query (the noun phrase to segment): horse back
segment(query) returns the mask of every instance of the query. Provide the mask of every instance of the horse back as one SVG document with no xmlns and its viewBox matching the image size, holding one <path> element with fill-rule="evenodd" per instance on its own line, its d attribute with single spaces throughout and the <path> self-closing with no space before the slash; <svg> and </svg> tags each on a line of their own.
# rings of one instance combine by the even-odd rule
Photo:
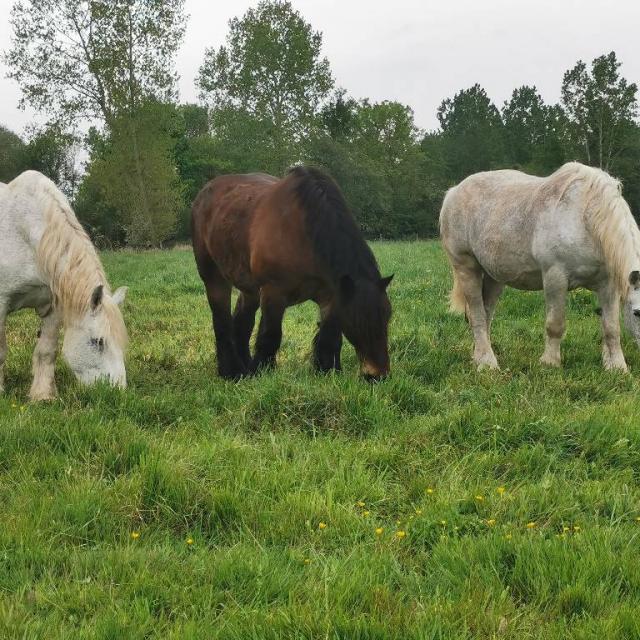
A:
<svg viewBox="0 0 640 640">
<path fill-rule="evenodd" d="M 303 213 L 287 182 L 265 174 L 223 175 L 209 182 L 197 196 L 192 209 L 192 238 L 198 266 L 212 260 L 225 279 L 241 290 L 255 290 L 270 281 L 277 281 L 282 289 L 292 292 L 296 298 L 301 279 L 313 269 L 313 257 L 305 231 Z"/>
</svg>

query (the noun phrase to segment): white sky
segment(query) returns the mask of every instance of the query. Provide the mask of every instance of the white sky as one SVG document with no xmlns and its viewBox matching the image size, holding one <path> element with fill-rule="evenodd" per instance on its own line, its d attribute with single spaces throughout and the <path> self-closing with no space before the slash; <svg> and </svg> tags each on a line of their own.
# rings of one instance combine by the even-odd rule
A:
<svg viewBox="0 0 640 640">
<path fill-rule="evenodd" d="M 417 125 L 428 130 L 437 126 L 436 110 L 442 99 L 477 82 L 481 84 L 499 107 L 509 97 L 514 87 L 535 83 L 547 102 L 557 101 L 563 73 L 579 59 L 589 62 L 596 56 L 615 50 L 623 63 L 622 72 L 629 81 L 640 83 L 640 0 L 350 0 L 292 0 L 293 5 L 315 29 L 323 33 L 324 53 L 329 59 L 336 82 L 356 98 L 368 97 L 374 100 L 393 99 L 409 105 L 415 110 Z M 185 39 L 177 60 L 182 101 L 196 101 L 194 81 L 206 47 L 218 46 L 224 42 L 229 19 L 256 5 L 258 0 L 186 0 L 190 18 Z M 0 123 L 20 132 L 33 116 L 17 109 L 19 91 L 15 83 L 5 78 L 6 69 L 0 63 Z M 9 47 L 10 28 L 8 18 L 12 0 L 0 0 L 0 50 Z"/>
</svg>

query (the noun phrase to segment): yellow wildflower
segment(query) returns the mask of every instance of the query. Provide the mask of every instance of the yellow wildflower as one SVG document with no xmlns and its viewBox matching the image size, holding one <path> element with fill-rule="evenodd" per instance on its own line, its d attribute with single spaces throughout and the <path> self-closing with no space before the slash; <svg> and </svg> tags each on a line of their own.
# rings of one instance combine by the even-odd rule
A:
<svg viewBox="0 0 640 640">
<path fill-rule="evenodd" d="M 426 492 L 428 495 L 432 495 L 434 493 L 434 489 L 430 487 L 429 486 L 426 490 Z"/>
<path fill-rule="evenodd" d="M 446 520 L 441 520 L 440 523 L 442 526 L 446 526 L 447 522 Z"/>
<path fill-rule="evenodd" d="M 136 531 L 134 531 L 130 533 L 132 539 L 135 540 L 139 538 L 140 536 L 140 532 Z"/>
<path fill-rule="evenodd" d="M 370 515 L 370 511 L 366 510 L 364 511 L 363 512 L 363 516 L 366 517 Z"/>
<path fill-rule="evenodd" d="M 480 495 L 476 495 L 475 498 L 476 501 L 480 502 L 484 501 L 484 496 Z"/>
<path fill-rule="evenodd" d="M 358 507 L 362 507 L 361 508 L 365 506 L 365 502 L 361 501 L 359 501 L 356 503 Z"/>
<path fill-rule="evenodd" d="M 405 537 L 406 536 L 406 532 L 403 530 L 397 530 L 395 534 L 397 538 L 401 539 Z"/>
<path fill-rule="evenodd" d="M 501 486 L 496 489 L 496 490 L 499 495 L 503 495 L 505 493 L 506 489 L 504 486 Z"/>
<path fill-rule="evenodd" d="M 488 519 L 487 521 L 486 519 L 486 524 L 490 527 L 494 526 L 496 524 L 496 520 L 494 519 Z"/>
<path fill-rule="evenodd" d="M 327 526 L 328 525 L 324 522 L 320 522 L 318 526 L 318 527 L 320 530 L 324 530 Z"/>
<path fill-rule="evenodd" d="M 533 522 L 528 522 L 526 526 L 527 528 L 532 529 L 536 527 L 536 522 L 532 521 Z"/>
<path fill-rule="evenodd" d="M 186 544 L 188 545 L 192 545 L 194 542 L 193 538 L 190 537 L 186 539 Z"/>
<path fill-rule="evenodd" d="M 581 529 L 582 528 L 578 525 L 574 525 L 573 529 L 575 532 L 579 532 Z"/>
<path fill-rule="evenodd" d="M 415 510 L 416 515 L 421 515 L 422 513 L 422 509 L 419 509 L 419 508 Z"/>
<path fill-rule="evenodd" d="M 304 560 L 304 564 L 306 565 L 310 564 L 310 560 L 309 558 L 305 558 Z"/>
<path fill-rule="evenodd" d="M 382 527 L 379 527 L 375 529 L 375 534 L 379 536 L 383 534 L 384 530 Z"/>
</svg>

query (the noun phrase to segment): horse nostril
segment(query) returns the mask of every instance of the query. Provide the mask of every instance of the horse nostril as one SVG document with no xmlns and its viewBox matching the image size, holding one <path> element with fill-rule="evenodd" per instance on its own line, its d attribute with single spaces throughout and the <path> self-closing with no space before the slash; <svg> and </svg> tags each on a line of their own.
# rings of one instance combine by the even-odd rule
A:
<svg viewBox="0 0 640 640">
<path fill-rule="evenodd" d="M 635 309 L 633 312 L 634 316 L 639 317 L 640 317 L 640 309 Z"/>
</svg>

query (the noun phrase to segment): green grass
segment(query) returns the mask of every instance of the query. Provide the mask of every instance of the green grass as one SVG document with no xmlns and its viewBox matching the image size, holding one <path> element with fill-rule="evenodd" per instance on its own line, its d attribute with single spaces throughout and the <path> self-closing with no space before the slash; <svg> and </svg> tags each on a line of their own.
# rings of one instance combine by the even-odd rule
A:
<svg viewBox="0 0 640 640">
<path fill-rule="evenodd" d="M 438 243 L 373 243 L 384 273 L 397 273 L 390 290 L 394 312 L 391 329 L 392 378 L 374 387 L 359 381 L 353 348 L 344 347 L 344 374 L 320 377 L 310 372 L 310 349 L 317 313 L 311 304 L 288 310 L 278 371 L 235 384 L 217 379 L 208 307 L 189 251 L 105 254 L 104 260 L 113 285 L 131 286 L 125 312 L 131 338 L 127 391 L 80 388 L 62 363 L 57 369 L 60 400 L 46 405 L 25 405 L 36 322 L 29 312 L 10 318 L 7 394 L 0 402 L 0 638 L 201 639 L 219 638 L 618 639 L 640 637 L 640 483 L 640 356 L 628 338 L 624 345 L 632 375 L 604 372 L 600 363 L 599 326 L 591 294 L 580 290 L 570 298 L 563 370 L 548 370 L 536 364 L 543 347 L 543 296 L 507 290 L 498 307 L 493 341 L 503 371 L 477 373 L 471 365 L 471 338 L 464 320 L 445 312 L 450 276 Z"/>
</svg>

